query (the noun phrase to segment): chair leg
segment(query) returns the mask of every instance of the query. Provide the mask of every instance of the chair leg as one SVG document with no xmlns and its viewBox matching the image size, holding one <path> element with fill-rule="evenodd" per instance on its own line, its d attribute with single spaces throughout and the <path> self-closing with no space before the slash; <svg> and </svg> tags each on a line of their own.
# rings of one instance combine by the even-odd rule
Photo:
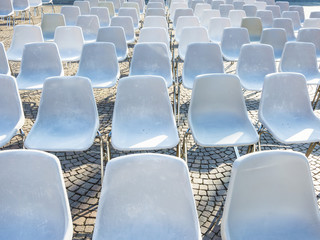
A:
<svg viewBox="0 0 320 240">
<path fill-rule="evenodd" d="M 263 132 L 262 128 L 263 130 L 263 125 L 261 124 L 258 130 L 259 139 L 258 142 L 258 150 L 261 151 L 261 136 Z"/>
<path fill-rule="evenodd" d="M 190 128 L 188 128 L 184 135 L 183 139 L 182 154 L 186 162 L 187 163 L 188 163 L 187 148 L 187 135 L 190 134 Z"/>
<path fill-rule="evenodd" d="M 232 71 L 227 72 L 227 70 L 231 68 L 231 66 L 233 66 L 235 62 L 231 61 L 233 62 L 229 62 L 231 63 L 225 68 L 225 72 L 227 73 L 231 73 Z"/>
<path fill-rule="evenodd" d="M 315 110 L 317 104 L 320 98 L 320 85 L 319 85 L 316 90 L 313 100 L 311 105 L 312 105 L 313 110 Z"/>
<path fill-rule="evenodd" d="M 101 163 L 100 161 L 101 167 L 101 183 L 102 185 L 104 174 L 104 154 L 103 141 L 101 133 L 98 130 L 97 133 L 97 137 L 99 138 L 100 146 L 100 157 Z"/>
<path fill-rule="evenodd" d="M 24 150 L 25 149 L 24 144 L 25 138 L 25 134 L 23 130 L 21 129 L 20 129 L 18 134 L 17 135 L 21 136 L 22 140 L 22 144 Z"/>
<path fill-rule="evenodd" d="M 51 2 L 52 8 L 53 13 L 55 13 L 54 5 L 53 2 Z"/>
<path fill-rule="evenodd" d="M 314 142 L 316 143 L 312 143 L 310 144 L 308 149 L 305 155 L 306 157 L 310 157 L 309 156 L 314 149 L 318 143 L 319 142 Z"/>
<path fill-rule="evenodd" d="M 236 155 L 236 158 L 239 158 L 240 156 L 239 151 L 237 146 L 235 146 L 233 147 Z"/>
<path fill-rule="evenodd" d="M 250 153 L 255 152 L 255 148 L 256 148 L 255 144 L 251 145 L 248 146 L 247 154 Z"/>
<path fill-rule="evenodd" d="M 176 156 L 179 158 L 181 158 L 181 144 L 179 139 L 179 142 L 177 146 Z"/>
<path fill-rule="evenodd" d="M 180 89 L 181 85 L 182 84 L 178 83 L 178 87 L 177 100 L 177 124 L 179 127 L 180 123 L 180 97 L 181 91 Z"/>
<path fill-rule="evenodd" d="M 110 143 L 111 139 L 111 131 L 107 136 L 106 144 L 107 154 L 107 162 L 110 161 L 111 157 Z"/>
</svg>

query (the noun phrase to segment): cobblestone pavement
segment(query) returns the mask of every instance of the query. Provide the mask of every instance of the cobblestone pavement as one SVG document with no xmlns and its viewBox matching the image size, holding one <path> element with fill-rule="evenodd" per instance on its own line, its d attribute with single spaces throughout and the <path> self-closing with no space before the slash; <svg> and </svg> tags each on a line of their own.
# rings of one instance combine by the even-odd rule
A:
<svg viewBox="0 0 320 240">
<path fill-rule="evenodd" d="M 203 239 L 220 239 L 220 222 L 212 229 L 212 225 L 215 221 L 220 207 L 226 196 L 232 164 L 236 157 L 232 148 L 205 148 L 195 145 L 192 136 L 188 136 L 188 162 L 194 195 L 199 217 Z M 99 144 L 98 139 L 90 149 L 84 152 L 54 152 L 61 162 L 72 214 L 74 230 L 73 239 L 91 239 L 94 227 L 101 187 L 100 182 L 100 161 Z M 112 113 L 115 100 L 116 87 L 109 89 L 95 89 L 94 92 L 100 118 L 100 128 L 104 141 L 111 128 Z M 27 135 L 36 118 L 41 93 L 40 89 L 35 91 L 20 91 L 26 120 L 23 129 Z M 309 161 L 317 197 L 320 205 L 320 147 L 318 146 L 310 156 Z M 249 115 L 254 126 L 258 129 L 258 110 L 260 93 L 244 91 L 244 95 Z M 284 149 L 297 151 L 305 153 L 309 144 L 285 146 L 279 143 L 270 135 L 264 134 L 262 138 L 262 150 L 273 149 Z M 179 128 L 180 140 L 188 127 L 187 112 L 192 91 L 182 88 L 181 97 L 181 124 Z M 2 20 L 0 26 L 0 39 L 7 49 L 11 43 L 12 27 L 7 27 Z M 21 139 L 16 137 L 2 149 L 13 149 L 22 148 Z M 77 64 L 73 63 L 69 67 L 65 66 L 65 75 L 71 76 L 77 72 Z M 128 63 L 121 63 L 121 77 L 128 76 Z M 156 151 L 163 154 L 175 155 L 175 148 L 164 151 Z M 112 150 L 112 158 L 129 153 Z M 19 63 L 13 63 L 12 67 L 15 74 L 19 72 Z M 245 155 L 247 147 L 239 147 L 240 154 Z M 34 18 L 35 24 L 39 24 L 40 16 Z M 46 6 L 43 12 L 51 12 L 51 8 Z M 60 12 L 60 6 L 55 6 L 56 12 Z M 315 88 L 310 88 L 310 95 L 314 93 Z M 171 87 L 169 91 L 171 97 L 174 92 Z M 320 118 L 320 111 L 316 109 L 316 113 Z M 182 65 L 179 69 L 179 76 L 181 76 Z M 20 19 L 17 24 L 21 24 Z"/>
</svg>

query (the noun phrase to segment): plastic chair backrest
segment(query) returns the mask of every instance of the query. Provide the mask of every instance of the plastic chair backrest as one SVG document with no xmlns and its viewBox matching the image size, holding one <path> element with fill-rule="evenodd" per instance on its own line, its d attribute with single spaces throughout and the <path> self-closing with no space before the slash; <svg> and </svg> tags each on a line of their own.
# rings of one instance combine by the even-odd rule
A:
<svg viewBox="0 0 320 240">
<path fill-rule="evenodd" d="M 132 42 L 133 42 L 135 38 L 135 34 L 133 22 L 132 18 L 128 16 L 116 16 L 118 17 L 114 17 L 111 19 L 111 23 L 110 26 L 118 26 L 123 27 L 125 34 L 127 43 Z"/>
<path fill-rule="evenodd" d="M 287 1 L 276 1 L 276 6 L 277 4 L 280 8 L 281 12 L 285 11 L 289 11 L 289 2 Z"/>
<path fill-rule="evenodd" d="M 81 14 L 80 9 L 78 6 L 63 6 L 61 7 L 61 11 L 60 13 L 64 15 L 65 19 L 65 22 L 67 26 L 74 26 L 76 25 L 77 17 Z"/>
<path fill-rule="evenodd" d="M 30 9 L 30 4 L 29 0 L 13 0 L 13 5 L 14 11 L 18 12 L 21 11 L 25 11 L 29 9 Z"/>
<path fill-rule="evenodd" d="M 42 20 L 41 23 L 41 27 L 43 35 L 44 40 L 47 41 L 53 41 L 54 37 L 54 34 L 56 27 L 60 26 L 64 26 L 66 25 L 64 15 L 62 14 L 53 13 L 49 13 L 47 14 L 43 14 Z"/>
<path fill-rule="evenodd" d="M 206 3 L 199 3 L 195 6 L 194 15 L 200 18 L 204 10 L 211 9 L 212 9 L 210 4 Z"/>
<path fill-rule="evenodd" d="M 262 27 L 265 29 L 266 28 L 272 28 L 273 24 L 273 15 L 271 10 L 259 10 L 258 12 L 257 10 L 256 16 L 260 18 L 262 23 Z"/>
<path fill-rule="evenodd" d="M 120 6 L 121 8 L 121 4 L 120 0 L 110 0 L 113 4 L 114 5 L 114 9 L 116 14 L 118 13 Z"/>
<path fill-rule="evenodd" d="M 0 1 L 0 16 L 9 16 L 13 14 L 14 12 L 12 1 L 13 0 L 4 0 Z"/>
<path fill-rule="evenodd" d="M 90 13 L 90 15 L 97 15 L 99 19 L 100 27 L 106 27 L 110 25 L 110 20 L 109 9 L 106 7 L 92 7 Z"/>
<path fill-rule="evenodd" d="M 260 39 L 262 31 L 262 23 L 260 18 L 256 17 L 245 17 L 247 18 L 243 18 L 241 23 L 241 27 L 243 27 L 247 28 L 249 33 L 250 41 L 260 41 Z"/>
<path fill-rule="evenodd" d="M 219 10 L 219 6 L 222 4 L 224 4 L 224 1 L 222 0 L 213 0 L 211 3 L 212 9 L 216 9 Z"/>
<path fill-rule="evenodd" d="M 281 18 L 281 11 L 279 6 L 277 5 L 268 5 L 267 7 L 266 5 L 266 10 L 271 10 L 273 14 L 273 18 Z"/>
<path fill-rule="evenodd" d="M 320 18 L 320 11 L 312 11 L 310 14 L 310 18 Z"/>
<path fill-rule="evenodd" d="M 178 18 L 176 26 L 175 36 L 175 40 L 178 42 L 180 41 L 181 35 L 182 32 L 185 27 L 198 27 L 200 26 L 200 22 L 198 17 L 194 16 L 182 16 Z"/>
<path fill-rule="evenodd" d="M 136 2 L 124 2 L 123 4 L 122 2 L 121 8 L 135 8 L 137 12 L 138 17 L 140 20 L 140 8 L 138 3 Z"/>
<path fill-rule="evenodd" d="M 267 5 L 267 3 L 263 1 L 257 1 L 252 4 L 254 5 L 257 7 L 257 11 L 261 10 L 265 10 L 265 9 Z"/>
<path fill-rule="evenodd" d="M 102 1 L 98 2 L 98 7 L 107 7 L 109 11 L 109 15 L 111 19 L 114 15 L 115 17 L 115 10 L 113 2 L 112 1 L 100 2 Z"/>
<path fill-rule="evenodd" d="M 211 41 L 216 43 L 220 43 L 222 38 L 224 28 L 231 27 L 231 23 L 229 18 L 223 17 L 219 17 L 221 18 L 211 18 L 209 22 L 208 30 L 208 34 Z"/>
<path fill-rule="evenodd" d="M 243 10 L 243 5 L 244 7 L 245 3 L 244 1 L 235 1 L 237 2 L 233 2 L 234 8 L 236 10 Z"/>
<path fill-rule="evenodd" d="M 173 25 L 173 29 L 176 29 L 177 22 L 179 17 L 184 16 L 194 16 L 193 10 L 190 8 L 180 8 L 182 9 L 178 8 L 180 9 L 176 9 L 174 14 Z"/>
<path fill-rule="evenodd" d="M 163 4 L 160 2 L 150 2 L 147 4 L 147 8 L 160 8 L 164 9 L 165 8 Z"/>
<path fill-rule="evenodd" d="M 76 6 L 78 6 L 80 9 L 81 15 L 85 15 L 90 14 L 90 10 L 91 6 L 90 5 L 90 1 L 81 1 L 75 0 L 77 1 L 74 1 L 73 5 Z"/>
<path fill-rule="evenodd" d="M 219 6 L 220 16 L 223 17 L 228 17 L 230 10 L 233 10 L 234 8 L 235 7 L 231 4 L 220 4 Z"/>
<path fill-rule="evenodd" d="M 294 32 L 293 22 L 292 21 L 290 18 L 275 18 L 273 22 L 273 28 L 281 28 L 285 29 L 287 36 L 287 40 L 290 41 L 295 41 L 296 39 Z"/>
<path fill-rule="evenodd" d="M 166 44 L 168 50 L 169 56 L 171 56 L 170 45 L 170 39 L 165 29 L 164 28 L 156 27 L 145 27 L 140 30 L 139 38 L 138 42 L 140 43 L 155 42 L 161 42 L 165 44 Z"/>
<path fill-rule="evenodd" d="M 260 43 L 265 44 L 271 45 L 272 46 L 274 51 L 275 59 L 280 60 L 281 58 L 284 47 L 287 41 L 287 36 L 285 30 L 281 28 L 271 28 L 267 29 L 264 29 L 262 33 Z"/>
<path fill-rule="evenodd" d="M 136 30 L 139 26 L 139 20 L 140 20 L 139 16 L 139 12 L 137 12 L 136 8 L 132 8 L 126 7 L 124 8 L 122 7 L 119 9 L 118 16 L 128 16 L 132 18 L 134 27 Z"/>
<path fill-rule="evenodd" d="M 149 17 L 147 16 L 161 16 L 165 17 L 166 15 L 165 10 L 160 8 L 148 8 L 145 15 L 145 16 Z"/>
<path fill-rule="evenodd" d="M 320 56 L 320 29 L 318 28 L 306 28 L 304 29 L 300 29 L 298 33 L 297 42 L 310 42 L 314 44 L 316 48 L 316 54 L 318 59 Z"/>
<path fill-rule="evenodd" d="M 143 27 L 160 27 L 165 28 L 168 33 L 168 24 L 165 17 L 161 16 L 147 16 L 146 18 L 145 16 Z"/>
<path fill-rule="evenodd" d="M 304 8 L 303 6 L 295 5 L 290 5 L 289 7 L 289 11 L 298 11 L 300 16 L 300 21 L 303 22 L 304 22 L 305 18 Z"/>
<path fill-rule="evenodd" d="M 0 42 L 0 74 L 9 75 L 11 75 L 10 67 L 9 64 L 6 52 L 4 46 L 2 42 Z"/>
<path fill-rule="evenodd" d="M 299 30 L 301 27 L 301 23 L 299 15 L 299 12 L 297 11 L 283 11 L 282 14 L 282 18 L 290 18 L 292 20 L 293 24 L 294 30 Z"/>
<path fill-rule="evenodd" d="M 208 29 L 210 20 L 211 18 L 220 17 L 220 11 L 216 9 L 212 9 L 210 10 L 204 10 L 200 19 L 200 22 L 202 26 Z"/>
<path fill-rule="evenodd" d="M 241 25 L 242 18 L 246 17 L 246 14 L 244 10 L 230 10 L 229 13 L 228 17 L 229 17 L 231 24 L 232 27 L 240 27 Z"/>
<path fill-rule="evenodd" d="M 90 5 L 91 9 L 93 7 L 98 7 L 98 4 L 99 0 L 86 0 L 90 2 Z"/>
<path fill-rule="evenodd" d="M 187 8 L 188 8 L 188 4 L 185 2 L 176 2 L 172 3 L 169 9 L 169 15 L 171 22 L 174 18 L 174 14 L 176 9 Z"/>
<path fill-rule="evenodd" d="M 96 40 L 97 35 L 100 27 L 100 24 L 99 19 L 97 15 L 80 15 L 82 16 L 78 16 L 77 23 L 76 25 L 82 28 L 84 39 L 86 42 L 89 41 L 91 42 Z"/>
<path fill-rule="evenodd" d="M 257 7 L 255 5 L 251 4 L 245 4 L 244 6 L 243 4 L 243 9 L 245 12 L 247 17 L 255 17 L 257 12 Z"/>
<path fill-rule="evenodd" d="M 144 13 L 145 3 L 143 0 L 130 0 L 127 2 L 134 2 L 138 3 L 139 8 L 140 12 L 140 14 L 143 14 Z M 164 6 L 164 5 L 162 2 L 161 4 Z"/>
<path fill-rule="evenodd" d="M 308 18 L 310 19 L 305 19 L 304 23 L 303 24 L 303 28 L 320 28 L 320 18 Z"/>
</svg>

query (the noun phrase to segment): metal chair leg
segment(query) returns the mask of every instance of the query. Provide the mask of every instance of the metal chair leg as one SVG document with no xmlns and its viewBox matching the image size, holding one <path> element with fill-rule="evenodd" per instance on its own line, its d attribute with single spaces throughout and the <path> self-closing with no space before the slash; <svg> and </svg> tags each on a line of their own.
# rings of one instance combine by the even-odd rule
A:
<svg viewBox="0 0 320 240">
<path fill-rule="evenodd" d="M 317 104 L 320 98 L 320 85 L 319 85 L 316 90 L 312 103 L 311 104 L 314 111 L 315 109 Z"/>
<path fill-rule="evenodd" d="M 187 148 L 187 139 L 186 139 L 188 134 L 190 134 L 190 128 L 188 128 L 184 135 L 183 140 L 182 152 L 182 156 L 185 160 L 187 164 L 188 163 Z"/>
<path fill-rule="evenodd" d="M 310 157 L 309 156 L 316 146 L 316 145 L 320 143 L 316 142 L 314 143 L 312 143 L 310 144 L 308 149 L 305 155 L 306 157 Z"/>
<path fill-rule="evenodd" d="M 111 131 L 107 136 L 106 142 L 107 156 L 107 162 L 110 161 L 111 157 L 110 143 L 111 139 Z"/>
<path fill-rule="evenodd" d="M 236 155 L 236 158 L 239 158 L 240 156 L 239 151 L 237 146 L 235 146 L 233 147 Z"/>
<path fill-rule="evenodd" d="M 100 162 L 101 166 L 101 183 L 102 185 L 104 174 L 104 154 L 103 141 L 101 133 L 98 130 L 97 133 L 97 137 L 99 138 L 100 146 L 100 156 L 101 164 Z"/>
</svg>

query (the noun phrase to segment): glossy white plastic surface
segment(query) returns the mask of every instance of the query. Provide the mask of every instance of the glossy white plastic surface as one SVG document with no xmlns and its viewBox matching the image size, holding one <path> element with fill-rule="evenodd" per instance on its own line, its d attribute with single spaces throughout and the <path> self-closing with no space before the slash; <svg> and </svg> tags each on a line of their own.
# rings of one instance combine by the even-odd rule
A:
<svg viewBox="0 0 320 240">
<path fill-rule="evenodd" d="M 194 16 L 194 13 L 192 9 L 190 8 L 182 8 L 180 9 L 176 9 L 174 14 L 173 25 L 173 29 L 176 29 L 177 22 L 179 17 L 184 16 Z"/>
<path fill-rule="evenodd" d="M 118 16 L 127 16 L 131 17 L 133 21 L 134 29 L 138 29 L 139 27 L 139 23 L 140 17 L 138 15 L 139 12 L 134 8 L 126 8 L 128 7 L 124 8 L 122 6 L 119 10 Z"/>
<path fill-rule="evenodd" d="M 135 8 L 137 12 L 137 16 L 140 21 L 140 8 L 138 3 L 136 2 L 123 2 L 121 6 L 121 8 Z"/>
<path fill-rule="evenodd" d="M 178 18 L 176 26 L 175 36 L 175 40 L 178 44 L 180 41 L 182 30 L 186 27 L 198 27 L 200 26 L 200 22 L 198 17 L 194 16 L 182 16 Z"/>
<path fill-rule="evenodd" d="M 281 28 L 270 28 L 268 29 L 264 29 L 262 33 L 260 43 L 265 44 L 271 45 L 272 46 L 274 51 L 274 55 L 276 60 L 280 60 L 281 58 L 284 47 L 287 41 L 287 38 L 285 30 Z"/>
<path fill-rule="evenodd" d="M 92 7 L 90 13 L 92 15 L 97 15 L 99 19 L 100 27 L 108 27 L 110 24 L 110 20 L 109 9 L 106 7 Z"/>
<path fill-rule="evenodd" d="M 231 4 L 220 4 L 219 7 L 219 9 L 221 17 L 228 17 L 229 15 L 230 10 L 233 10 L 234 8 L 235 7 Z"/>
<path fill-rule="evenodd" d="M 75 26 L 77 21 L 77 17 L 81 14 L 80 9 L 78 6 L 63 6 L 61 7 L 61 11 L 60 13 L 64 15 L 65 19 L 65 22 L 67 26 Z"/>
<path fill-rule="evenodd" d="M 242 18 L 246 17 L 246 14 L 244 10 L 230 10 L 229 13 L 228 17 L 229 17 L 231 23 L 231 27 L 240 27 L 241 25 Z"/>
<path fill-rule="evenodd" d="M 210 9 L 212 10 L 204 10 L 201 17 L 200 18 L 200 22 L 202 26 L 208 29 L 210 20 L 211 18 L 220 17 L 220 11 L 215 9 Z"/>
<path fill-rule="evenodd" d="M 113 87 L 116 83 L 120 75 L 120 70 L 118 62 L 117 57 L 115 46 L 113 43 L 101 42 L 97 42 L 84 45 L 80 61 L 78 70 L 76 75 L 86 77 L 90 79 L 91 83 L 94 88 L 108 88 Z"/>
<path fill-rule="evenodd" d="M 161 8 L 165 9 L 164 5 L 160 2 L 148 2 L 147 7 L 148 8 Z"/>
<path fill-rule="evenodd" d="M 113 4 L 115 12 L 115 15 L 117 15 L 120 7 L 121 7 L 121 5 L 120 0 L 110 0 Z"/>
<path fill-rule="evenodd" d="M 143 27 L 160 27 L 165 28 L 168 33 L 168 24 L 165 17 L 161 16 L 147 16 L 144 18 L 144 22 Z"/>
<path fill-rule="evenodd" d="M 287 42 L 285 45 L 281 60 L 280 62 L 279 69 L 282 72 L 295 72 L 303 74 L 307 80 L 307 84 L 320 84 L 320 73 L 318 67 L 317 61 L 316 50 L 314 43 L 300 42 Z"/>
<path fill-rule="evenodd" d="M 77 76 L 70 77 L 54 77 L 46 79 L 44 84 L 37 116 L 36 120 L 25 141 L 25 147 L 28 148 L 49 151 L 83 151 L 88 149 L 93 144 L 99 125 L 99 119 L 96 104 L 94 97 L 91 83 L 89 79 Z"/>
<path fill-rule="evenodd" d="M 279 6 L 277 5 L 268 5 L 267 7 L 266 5 L 266 10 L 271 10 L 273 14 L 273 18 L 281 18 L 281 11 Z"/>
<path fill-rule="evenodd" d="M 245 11 L 247 17 L 254 17 L 256 16 L 257 8 L 255 5 L 251 4 L 246 4 L 243 6 L 243 10 Z"/>
<path fill-rule="evenodd" d="M 308 18 L 310 19 L 306 19 L 303 24 L 303 28 L 320 28 L 320 18 Z"/>
<path fill-rule="evenodd" d="M 179 138 L 174 117 L 165 79 L 159 76 L 143 75 L 145 76 L 132 76 L 119 79 L 115 104 L 113 113 L 112 128 L 112 135 L 111 142 L 113 147 L 118 150 L 124 151 L 165 149 L 175 147 L 179 142 Z"/>
<path fill-rule="evenodd" d="M 292 20 L 289 18 L 275 18 L 273 21 L 273 28 L 281 28 L 285 29 L 288 41 L 295 41 L 296 39 L 294 32 L 294 28 Z"/>
<path fill-rule="evenodd" d="M 135 33 L 133 21 L 131 17 L 127 16 L 116 16 L 118 17 L 114 17 L 111 19 L 111 23 L 110 26 L 115 26 L 122 27 L 124 30 L 126 38 L 126 42 L 129 43 L 134 43 L 135 39 Z"/>
<path fill-rule="evenodd" d="M 5 48 L 2 42 L 0 42 L 0 74 L 9 75 L 11 75 L 11 73 L 8 61 L 7 55 L 5 51 Z"/>
<path fill-rule="evenodd" d="M 237 159 L 233 164 L 222 220 L 222 240 L 240 239 L 253 240 L 259 239 L 264 240 L 293 240 L 304 239 L 315 240 L 320 238 L 320 217 L 308 161 L 301 153 L 286 151 L 265 151 L 246 155 Z"/>
<path fill-rule="evenodd" d="M 49 77 L 56 76 L 62 76 L 64 73 L 62 64 L 57 45 L 51 42 L 49 43 L 30 43 L 25 45 L 23 52 L 20 71 L 19 75 L 17 77 L 17 82 L 19 89 L 41 89 L 43 85 L 44 80 Z"/>
<path fill-rule="evenodd" d="M 155 154 L 150 153 L 146 154 L 137 154 L 119 157 L 111 160 L 107 166 L 98 208 L 97 218 L 93 236 L 93 240 L 112 239 L 121 239 L 125 240 L 134 239 L 146 240 L 150 239 L 159 240 L 174 240 L 178 239 L 193 240 L 198 240 L 202 239 L 193 195 L 187 165 L 179 158 L 167 155 Z"/>
<path fill-rule="evenodd" d="M 185 88 L 192 89 L 195 80 L 197 76 L 202 74 L 217 73 L 224 73 L 224 68 L 223 61 L 221 53 L 221 50 L 219 45 L 215 43 L 192 43 L 188 46 L 184 62 L 182 76 L 182 83 Z"/>
<path fill-rule="evenodd" d="M 300 42 L 310 42 L 314 44 L 316 48 L 316 54 L 318 59 L 320 59 L 320 28 L 307 28 L 303 29 L 300 29 L 298 33 L 297 41 Z"/>
<path fill-rule="evenodd" d="M 289 6 L 289 11 L 298 11 L 299 13 L 301 23 L 302 21 L 303 23 L 305 19 L 305 15 L 303 6 L 296 5 L 293 5 Z"/>
<path fill-rule="evenodd" d="M 14 13 L 12 2 L 11 0 L 3 0 L 1 1 L 0 2 L 0 15 L 1 17 L 5 17 L 13 15 Z"/>
<path fill-rule="evenodd" d="M 130 0 L 127 2 L 134 2 L 138 3 L 139 9 L 139 13 L 142 14 L 145 12 L 145 5 L 146 5 L 144 0 Z M 162 6 L 164 6 L 163 2 L 162 4 L 161 2 Z M 150 2 L 149 0 L 148 4 Z"/>
<path fill-rule="evenodd" d="M 167 87 L 171 86 L 173 82 L 172 69 L 170 58 L 168 51 L 167 45 L 163 43 L 157 42 L 158 43 L 139 43 L 135 45 L 131 63 L 129 76 L 140 75 L 155 75 L 163 77 L 165 79 Z"/>
<path fill-rule="evenodd" d="M 208 10 L 212 9 L 210 4 L 206 3 L 199 3 L 195 6 L 194 15 L 200 18 L 201 17 L 204 10 Z"/>
<path fill-rule="evenodd" d="M 76 6 L 78 6 L 80 9 L 81 15 L 86 15 L 90 14 L 90 2 L 88 1 L 81 1 L 75 0 L 77 1 L 74 1 L 73 5 Z"/>
<path fill-rule="evenodd" d="M 273 24 L 273 14 L 271 10 L 258 10 L 256 16 L 258 17 L 262 20 L 261 21 L 263 29 L 268 28 L 272 28 Z"/>
<path fill-rule="evenodd" d="M 30 10 L 30 5 L 29 0 L 12 0 L 13 6 L 14 11 L 16 12 L 20 12 Z"/>
<path fill-rule="evenodd" d="M 276 4 L 277 5 L 280 7 L 281 12 L 285 11 L 289 11 L 289 2 L 287 1 L 277 1 Z"/>
<path fill-rule="evenodd" d="M 114 15 L 115 17 L 115 10 L 113 2 L 112 1 L 100 2 L 102 1 L 98 2 L 98 6 L 101 7 L 107 7 L 109 11 L 109 15 L 111 19 Z"/>
<path fill-rule="evenodd" d="M 265 9 L 267 5 L 268 4 L 264 1 L 257 1 L 252 4 L 254 5 L 257 7 L 257 11 L 261 10 L 265 10 Z"/>
<path fill-rule="evenodd" d="M 250 41 L 253 42 L 260 41 L 262 30 L 262 23 L 260 18 L 256 17 L 247 17 L 242 19 L 241 27 L 247 28 L 249 33 Z"/>
<path fill-rule="evenodd" d="M 205 3 L 205 1 L 203 0 L 190 0 L 192 1 L 188 1 L 188 7 L 189 7 L 193 9 L 194 12 L 195 10 L 196 5 Z"/>
<path fill-rule="evenodd" d="M 0 147 L 2 147 L 10 141 L 11 139 L 23 125 L 25 120 L 21 101 L 17 86 L 16 81 L 13 77 L 5 75 L 0 74 L 1 87 L 0 90 Z"/>
<path fill-rule="evenodd" d="M 283 12 L 282 13 L 282 18 L 290 18 L 292 20 L 293 26 L 295 31 L 300 29 L 301 27 L 301 23 L 300 19 L 299 12 L 295 11 L 285 11 Z"/>
<path fill-rule="evenodd" d="M 98 32 L 100 27 L 100 24 L 99 19 L 97 15 L 80 15 L 82 16 L 78 16 L 76 25 L 82 28 L 83 35 L 85 42 L 86 43 L 95 42 L 97 37 Z"/>
<path fill-rule="evenodd" d="M 63 14 L 53 13 L 49 13 L 47 14 L 43 14 L 41 23 L 41 27 L 44 40 L 45 41 L 53 41 L 54 39 L 54 35 L 56 27 L 60 26 L 64 26 L 66 25 L 64 16 Z"/>
<path fill-rule="evenodd" d="M 204 147 L 223 147 L 249 145 L 257 143 L 258 139 L 258 135 L 255 129 L 249 119 L 239 79 L 236 75 L 224 74 L 208 74 L 206 75 L 201 75 L 196 78 L 193 88 L 188 114 L 188 121 L 194 139 L 197 144 Z"/>
<path fill-rule="evenodd" d="M 229 18 L 224 17 L 221 17 L 217 18 L 211 18 L 209 22 L 208 30 L 208 34 L 211 41 L 216 43 L 220 43 L 222 38 L 224 28 L 231 27 L 231 22 Z"/>
<path fill-rule="evenodd" d="M 116 49 L 117 58 L 119 62 L 124 61 L 127 57 L 128 53 L 128 49 L 126 41 L 125 33 L 123 27 L 115 26 L 111 27 L 104 27 L 99 29 L 96 42 L 109 42 L 114 44 Z"/>
<path fill-rule="evenodd" d="M 176 9 L 188 8 L 188 3 L 186 2 L 174 2 L 170 5 L 169 12 L 169 17 L 172 22 L 174 19 L 174 14 Z"/>
<path fill-rule="evenodd" d="M 57 44 L 61 60 L 62 61 L 72 62 L 73 61 L 79 61 L 81 56 L 82 48 L 84 44 L 84 40 L 82 31 L 81 27 L 75 26 L 59 26 L 61 27 L 57 27 L 55 33 L 54 38 L 54 42 Z"/>
<path fill-rule="evenodd" d="M 274 54 L 272 46 L 264 44 L 246 44 L 241 47 L 240 55 L 237 66 L 236 72 L 240 79 L 241 84 L 245 89 L 255 91 L 261 91 L 263 87 L 263 83 L 266 75 L 272 73 L 276 72 L 276 68 Z"/>
<path fill-rule="evenodd" d="M 178 48 L 178 52 L 179 56 L 183 61 L 185 58 L 186 52 L 189 44 L 194 43 L 199 43 L 203 42 L 207 43 L 211 41 L 210 40 L 208 34 L 207 29 L 203 27 L 185 27 L 182 31 L 181 35 L 181 39 Z"/>
<path fill-rule="evenodd" d="M 272 135 L 276 139 L 280 142 L 287 144 L 306 143 L 318 142 L 320 139 L 320 120 L 315 115 L 311 107 L 305 78 L 302 74 L 289 72 L 291 73 L 279 73 L 266 76 L 261 98 L 259 109 L 259 120 L 268 130 Z"/>
<path fill-rule="evenodd" d="M 68 240 L 72 240 L 73 229 L 70 209 L 64 181 L 60 163 L 58 158 L 52 154 L 37 151 L 27 150 L 8 150 L 0 152 L 0 160 L 1 174 L 0 179 L 1 183 L 0 188 L 1 197 L 0 202 L 1 206 L 0 215 L 0 222 L 1 226 L 0 233 L 3 239 L 23 239 L 27 240 L 38 239 L 57 240 L 55 239 Z"/>
<path fill-rule="evenodd" d="M 237 61 L 239 57 L 241 46 L 244 44 L 249 44 L 250 42 L 248 30 L 246 28 L 234 27 L 232 28 L 225 28 L 223 34 L 221 42 L 221 49 L 223 56 L 223 58 L 227 61 Z"/>
<path fill-rule="evenodd" d="M 159 16 L 166 17 L 166 14 L 164 9 L 158 8 L 148 8 L 146 12 L 145 16 Z"/>
</svg>

